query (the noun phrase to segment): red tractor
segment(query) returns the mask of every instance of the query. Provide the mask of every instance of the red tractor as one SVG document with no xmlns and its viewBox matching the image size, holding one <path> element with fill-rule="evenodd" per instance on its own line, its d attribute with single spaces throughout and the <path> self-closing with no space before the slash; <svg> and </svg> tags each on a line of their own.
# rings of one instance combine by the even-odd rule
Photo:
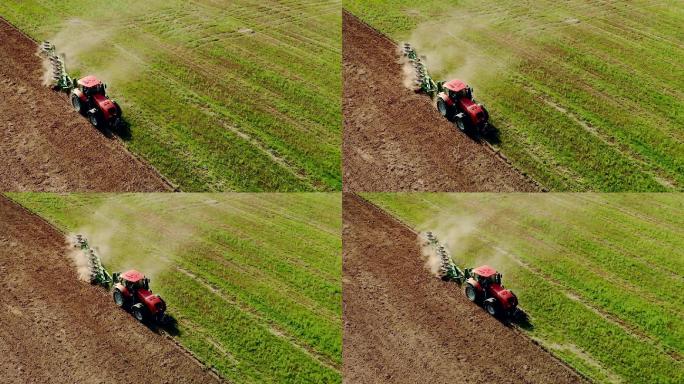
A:
<svg viewBox="0 0 684 384">
<path fill-rule="evenodd" d="M 92 125 L 99 128 L 106 126 L 112 128 L 118 127 L 121 121 L 122 114 L 121 109 L 117 103 L 109 98 L 106 93 L 106 85 L 94 76 L 90 75 L 79 79 L 71 91 L 71 102 L 75 110 L 88 118 Z"/>
<path fill-rule="evenodd" d="M 517 315 L 518 309 L 518 302 L 517 298 L 512 291 L 505 289 L 501 281 L 502 275 L 493 268 L 487 265 L 482 266 L 465 271 L 466 280 L 465 281 L 465 293 L 468 299 L 473 302 L 481 303 L 490 315 L 496 316 L 500 315 L 510 317 Z"/>
<path fill-rule="evenodd" d="M 113 280 L 114 284 L 113 293 L 113 298 L 116 305 L 130 311 L 136 319 L 142 322 L 148 320 L 152 320 L 162 324 L 166 320 L 165 313 L 166 309 L 166 305 L 164 301 L 159 295 L 153 294 L 149 287 L 149 279 L 145 277 L 142 273 L 135 270 L 130 270 L 123 273 L 113 273 Z"/>
<path fill-rule="evenodd" d="M 480 134 L 485 134 L 489 124 L 489 116 L 487 111 L 483 105 L 478 103 L 472 96 L 473 90 L 461 80 L 455 79 L 442 84 L 440 88 L 441 90 L 437 95 L 437 108 L 442 116 L 453 122 L 462 131 L 468 130 Z"/>
</svg>

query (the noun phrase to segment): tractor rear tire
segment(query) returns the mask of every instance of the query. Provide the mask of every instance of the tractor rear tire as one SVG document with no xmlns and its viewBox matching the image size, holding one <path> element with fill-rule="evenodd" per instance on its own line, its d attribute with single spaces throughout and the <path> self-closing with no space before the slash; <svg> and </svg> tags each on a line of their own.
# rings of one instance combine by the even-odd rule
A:
<svg viewBox="0 0 684 384">
<path fill-rule="evenodd" d="M 436 105 L 439 112 L 443 117 L 450 121 L 453 119 L 453 109 L 448 106 L 444 100 L 440 97 L 437 98 L 437 103 Z"/>
<path fill-rule="evenodd" d="M 468 299 L 472 302 L 475 302 L 477 299 L 477 292 L 474 287 L 470 284 L 466 284 L 465 290 L 465 294 Z"/>
<path fill-rule="evenodd" d="M 71 102 L 74 109 L 76 111 L 81 114 L 84 114 L 85 112 L 83 104 L 82 104 L 80 99 L 76 94 L 72 94 L 71 97 Z"/>
<path fill-rule="evenodd" d="M 488 302 L 485 303 L 485 308 L 490 315 L 496 317 L 498 314 L 496 303 Z"/>
<path fill-rule="evenodd" d="M 125 303 L 125 301 L 124 297 L 122 293 L 119 289 L 115 289 L 113 294 L 113 298 L 116 305 L 120 307 L 123 307 Z"/>
<path fill-rule="evenodd" d="M 144 315 L 142 309 L 138 307 L 133 307 L 132 310 L 133 315 L 138 321 L 143 322 L 144 320 Z"/>
</svg>

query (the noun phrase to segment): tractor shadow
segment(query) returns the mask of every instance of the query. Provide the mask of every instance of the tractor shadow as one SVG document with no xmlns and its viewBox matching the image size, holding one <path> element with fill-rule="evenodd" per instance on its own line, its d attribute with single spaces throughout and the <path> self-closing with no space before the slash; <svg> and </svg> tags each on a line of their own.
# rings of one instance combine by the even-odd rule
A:
<svg viewBox="0 0 684 384">
<path fill-rule="evenodd" d="M 501 143 L 500 136 L 500 132 L 497 127 L 490 123 L 485 133 L 481 133 L 470 130 L 466 130 L 465 133 L 468 137 L 476 142 L 481 143 L 484 141 L 488 142 L 489 144 L 496 145 Z"/>
<path fill-rule="evenodd" d="M 129 141 L 132 139 L 132 135 L 130 127 L 130 123 L 123 118 L 122 119 L 118 127 L 114 128 L 107 127 L 97 128 L 103 135 L 109 139 L 114 139 L 112 138 L 118 137 L 124 141 Z"/>
<path fill-rule="evenodd" d="M 533 330 L 535 326 L 531 323 L 527 314 L 523 311 L 519 309 L 518 313 L 508 318 L 504 319 L 500 319 L 507 327 L 511 327 L 516 326 L 524 330 L 529 331 Z"/>
<path fill-rule="evenodd" d="M 177 320 L 171 315 L 167 314 L 165 319 L 163 323 L 159 323 L 154 321 L 145 321 L 144 324 L 146 326 L 152 331 L 158 334 L 166 333 L 167 334 L 174 337 L 180 335 L 180 329 L 179 331 Z"/>
</svg>

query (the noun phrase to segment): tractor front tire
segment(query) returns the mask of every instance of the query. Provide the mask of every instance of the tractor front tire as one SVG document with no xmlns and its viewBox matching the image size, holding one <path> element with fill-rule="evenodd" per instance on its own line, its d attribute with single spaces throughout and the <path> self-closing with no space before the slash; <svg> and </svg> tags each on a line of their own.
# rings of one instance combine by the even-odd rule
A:
<svg viewBox="0 0 684 384">
<path fill-rule="evenodd" d="M 450 121 L 453 119 L 453 108 L 450 108 L 446 103 L 441 97 L 437 97 L 437 103 L 436 105 L 439 112 L 443 117 Z"/>
<path fill-rule="evenodd" d="M 88 119 L 94 127 L 99 128 L 101 124 L 100 119 L 98 115 L 98 113 L 89 113 Z"/>
<path fill-rule="evenodd" d="M 123 307 L 125 303 L 125 301 L 124 297 L 122 293 L 119 289 L 115 289 L 113 293 L 113 298 L 116 305 L 120 307 Z"/>
<path fill-rule="evenodd" d="M 76 111 L 81 114 L 84 114 L 85 112 L 83 104 L 82 104 L 80 99 L 77 94 L 72 94 L 71 97 L 71 102 L 74 109 Z"/>
<path fill-rule="evenodd" d="M 466 128 L 465 123 L 462 118 L 457 118 L 454 123 L 455 125 L 460 131 L 465 132 Z"/>
<path fill-rule="evenodd" d="M 496 303 L 489 301 L 485 303 L 485 308 L 490 315 L 496 317 L 498 314 Z"/>
<path fill-rule="evenodd" d="M 474 287 L 470 284 L 466 284 L 465 290 L 465 294 L 468 299 L 472 302 L 475 302 L 477 299 L 477 292 Z"/>
<path fill-rule="evenodd" d="M 144 315 L 142 310 L 140 307 L 134 306 L 132 309 L 133 316 L 139 321 L 142 322 L 144 321 Z"/>
</svg>

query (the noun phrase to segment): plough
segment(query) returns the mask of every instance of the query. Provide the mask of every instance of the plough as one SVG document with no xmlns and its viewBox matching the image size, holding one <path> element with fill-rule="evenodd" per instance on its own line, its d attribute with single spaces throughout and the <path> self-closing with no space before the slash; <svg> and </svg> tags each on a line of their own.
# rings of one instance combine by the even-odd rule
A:
<svg viewBox="0 0 684 384">
<path fill-rule="evenodd" d="M 470 131 L 484 136 L 489 131 L 489 115 L 484 105 L 477 102 L 473 96 L 473 89 L 464 82 L 458 79 L 453 79 L 449 81 L 435 81 L 429 74 L 425 64 L 414 48 L 408 43 L 403 43 L 402 48 L 403 54 L 410 62 L 415 72 L 415 91 L 426 94 L 432 99 L 436 99 L 436 106 L 441 115 L 453 123 L 460 131 Z"/>
<path fill-rule="evenodd" d="M 80 249 L 87 258 L 90 270 L 90 284 L 100 285 L 108 289 L 113 281 L 112 277 L 104 267 L 98 253 L 89 245 L 88 240 L 81 234 L 75 236 L 74 246 Z"/>
<path fill-rule="evenodd" d="M 55 45 L 48 41 L 44 41 L 40 46 L 40 55 L 49 61 L 50 69 L 49 79 L 51 80 L 50 85 L 53 90 L 69 93 L 74 87 L 74 80 L 67 74 L 65 66 L 64 57 L 57 54 Z"/>
<path fill-rule="evenodd" d="M 525 317 L 524 312 L 518 308 L 518 300 L 511 290 L 504 288 L 502 281 L 502 275 L 493 268 L 487 265 L 483 265 L 475 268 L 459 268 L 454 262 L 446 247 L 440 243 L 432 232 L 427 232 L 424 236 L 425 242 L 423 246 L 432 247 L 440 263 L 437 274 L 444 281 L 452 281 L 463 287 L 466 297 L 471 301 L 484 306 L 488 313 L 494 316 L 514 317 L 520 319 Z"/>
<path fill-rule="evenodd" d="M 86 76 L 77 80 L 72 79 L 66 71 L 64 57 L 59 55 L 54 44 L 46 40 L 40 46 L 40 55 L 48 61 L 50 73 L 48 75 L 50 81 L 48 85 L 54 90 L 67 93 L 75 111 L 87 117 L 93 126 L 99 128 L 105 126 L 112 128 L 118 128 L 122 122 L 122 112 L 118 103 L 110 98 L 106 91 L 106 85 L 93 75 Z"/>
<path fill-rule="evenodd" d="M 135 270 L 130 270 L 123 272 L 116 272 L 112 275 L 105 269 L 98 253 L 89 244 L 87 239 L 83 235 L 77 234 L 73 241 L 74 247 L 80 249 L 86 257 L 88 262 L 90 284 L 99 285 L 112 292 L 113 299 L 116 305 L 130 312 L 138 321 L 153 321 L 160 324 L 165 324 L 168 320 L 166 313 L 166 304 L 160 296 L 152 292 L 149 285 L 150 281 L 144 274 Z"/>
</svg>

